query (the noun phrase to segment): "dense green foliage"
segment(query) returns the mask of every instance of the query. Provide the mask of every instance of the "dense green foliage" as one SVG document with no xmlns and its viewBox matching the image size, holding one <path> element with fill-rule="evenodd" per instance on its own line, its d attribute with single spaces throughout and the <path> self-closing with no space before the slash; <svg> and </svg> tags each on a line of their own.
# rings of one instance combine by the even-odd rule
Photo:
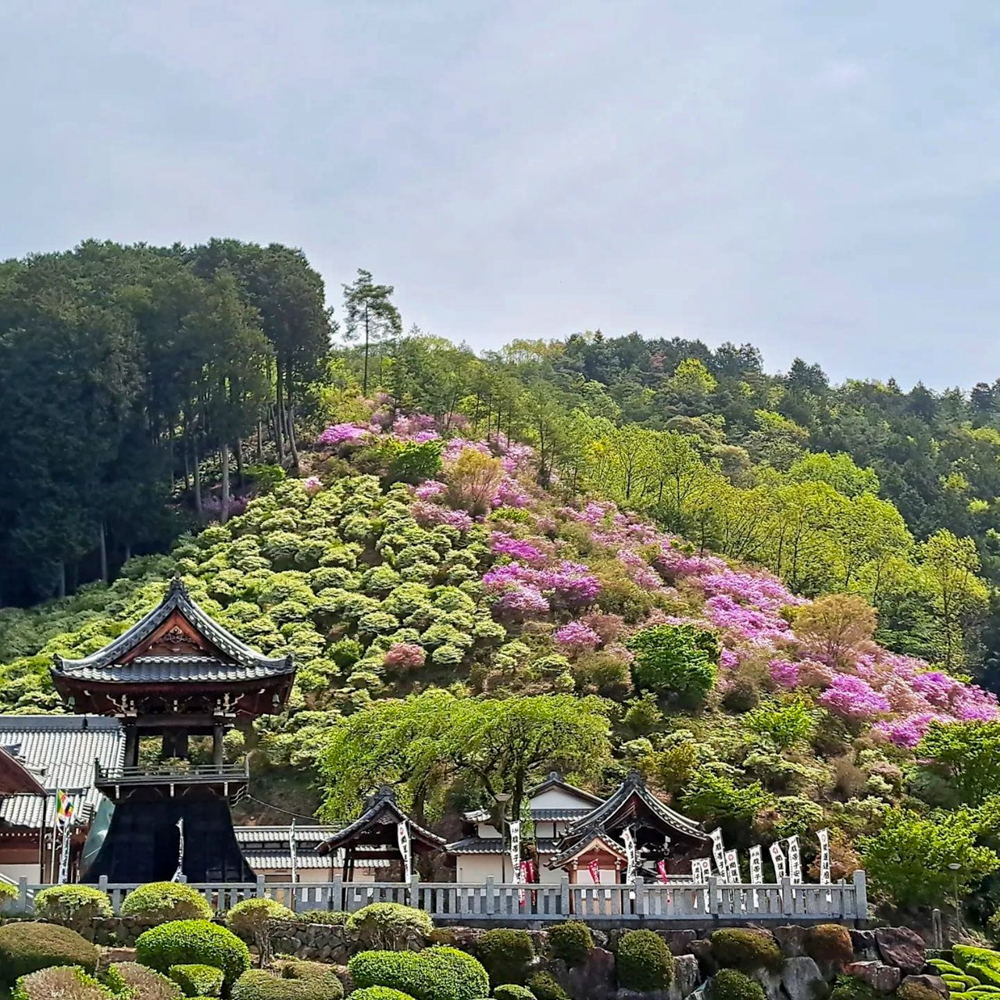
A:
<svg viewBox="0 0 1000 1000">
<path fill-rule="evenodd" d="M 581 921 L 568 921 L 552 926 L 548 931 L 548 948 L 553 958 L 565 961 L 569 967 L 583 964 L 594 946 L 593 936 L 589 927 Z"/>
<path fill-rule="evenodd" d="M 221 995 L 224 977 L 222 970 L 205 964 L 182 964 L 169 967 L 169 977 L 180 986 L 186 996 L 190 997 L 203 996 L 210 996 L 217 997 Z"/>
<path fill-rule="evenodd" d="M 746 928 L 723 928 L 712 933 L 711 938 L 712 956 L 719 965 L 750 971 L 757 969 L 780 969 L 784 961 L 780 947 L 769 932 Z"/>
<path fill-rule="evenodd" d="M 11 985 L 20 977 L 45 968 L 64 965 L 78 966 L 92 974 L 98 966 L 99 950 L 74 930 L 60 925 L 31 922 L 19 922 L 0 925 L 0 984 Z"/>
<path fill-rule="evenodd" d="M 528 980 L 527 986 L 535 1000 L 570 1000 L 568 994 L 553 976 L 548 972 L 540 970 L 532 973 Z"/>
<path fill-rule="evenodd" d="M 616 956 L 616 973 L 619 986 L 624 989 L 646 992 L 668 989 L 673 981 L 674 969 L 673 957 L 663 939 L 653 931 L 645 930 L 627 931 L 619 941 Z"/>
<path fill-rule="evenodd" d="M 389 987 L 379 986 L 373 986 L 353 991 L 351 997 L 355 1000 L 412 1000 L 412 998 L 398 990 Z"/>
<path fill-rule="evenodd" d="M 34 903 L 35 915 L 42 920 L 57 922 L 78 929 L 85 927 L 96 917 L 111 917 L 113 912 L 110 900 L 106 893 L 94 887 L 85 885 L 60 885 L 44 889 L 36 895 Z"/>
<path fill-rule="evenodd" d="M 108 1000 L 112 994 L 94 978 L 78 966 L 61 966 L 43 969 L 21 977 L 17 982 L 12 994 L 12 1000 L 52 1000 L 57 997 L 61 1000 Z"/>
<path fill-rule="evenodd" d="M 364 907 L 350 915 L 347 921 L 348 929 L 355 932 L 362 946 L 375 950 L 402 950 L 413 940 L 419 941 L 428 937 L 433 930 L 433 921 L 425 911 L 416 908 L 394 903 L 374 903 Z"/>
<path fill-rule="evenodd" d="M 131 962 L 125 963 L 114 963 L 108 968 L 105 979 L 112 991 L 118 994 L 123 994 L 131 988 L 137 995 L 137 1000 L 179 1000 L 184 994 L 180 986 L 171 979 L 143 965 Z"/>
<path fill-rule="evenodd" d="M 350 960 L 348 968 L 354 982 L 358 987 L 386 986 L 399 990 L 417 1000 L 476 1000 L 489 994 L 489 977 L 480 962 L 468 954 L 448 946 L 435 946 L 419 952 L 368 951 L 357 954 Z"/>
<path fill-rule="evenodd" d="M 288 978 L 276 976 L 267 971 L 254 969 L 243 973 L 232 987 L 231 996 L 232 1000 L 340 1000 L 343 996 L 343 988 L 339 979 L 332 971 L 325 975 L 300 978 Z"/>
<path fill-rule="evenodd" d="M 534 949 L 531 936 L 527 931 L 508 928 L 496 928 L 485 931 L 477 940 L 475 950 L 476 955 L 488 973 L 491 985 L 495 987 L 506 983 L 523 984 L 526 976 L 529 963 L 534 959 Z"/>
<path fill-rule="evenodd" d="M 494 988 L 493 997 L 497 1000 L 538 1000 L 530 989 L 522 985 L 516 984 L 503 984 Z"/>
<path fill-rule="evenodd" d="M 821 924 L 808 928 L 805 937 L 805 948 L 808 955 L 818 962 L 832 963 L 843 965 L 852 962 L 854 950 L 850 934 L 847 928 L 839 924 Z"/>
<path fill-rule="evenodd" d="M 245 943 L 229 930 L 205 920 L 182 920 L 167 922 L 142 933 L 136 943 L 136 957 L 138 962 L 166 974 L 172 966 L 194 964 L 210 965 L 223 971 L 227 986 L 232 984 L 251 964 L 249 949 Z"/>
<path fill-rule="evenodd" d="M 707 992 L 712 1000 L 764 1000 L 765 992 L 762 985 L 737 969 L 731 968 L 723 968 L 711 979 Z"/>
<path fill-rule="evenodd" d="M 716 632 L 687 625 L 674 625 L 664 624 L 641 630 L 629 638 L 628 646 L 635 654 L 632 666 L 632 674 L 638 691 L 649 690 L 661 695 L 672 696 L 684 704 L 696 705 L 702 702 L 714 685 L 720 648 Z"/>
<path fill-rule="evenodd" d="M 141 886 L 128 894 L 122 904 L 120 910 L 122 916 L 134 917 L 153 924 L 176 920 L 199 919 L 210 919 L 212 915 L 211 908 L 202 894 L 192 887 L 182 883 L 166 882 L 155 882 Z"/>
</svg>

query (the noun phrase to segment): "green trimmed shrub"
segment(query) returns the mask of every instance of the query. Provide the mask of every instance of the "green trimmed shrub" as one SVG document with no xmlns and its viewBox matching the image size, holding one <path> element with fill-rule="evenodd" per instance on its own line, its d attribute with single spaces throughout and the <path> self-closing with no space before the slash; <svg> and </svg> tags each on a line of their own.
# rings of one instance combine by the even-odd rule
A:
<svg viewBox="0 0 1000 1000">
<path fill-rule="evenodd" d="M 251 941 L 256 945 L 262 964 L 266 964 L 271 958 L 270 929 L 271 922 L 277 920 L 289 921 L 295 919 L 295 915 L 291 910 L 275 900 L 267 898 L 250 898 L 237 904 L 227 913 L 226 922 L 230 929 L 244 941 Z"/>
<path fill-rule="evenodd" d="M 1000 953 L 994 950 L 964 945 L 954 945 L 952 952 L 955 964 L 962 970 L 966 970 L 970 962 L 974 962 L 1000 969 Z"/>
<path fill-rule="evenodd" d="M 806 933 L 804 943 L 807 955 L 817 961 L 828 962 L 844 965 L 853 961 L 853 945 L 848 928 L 838 924 L 821 924 L 809 928 Z"/>
<path fill-rule="evenodd" d="M 781 950 L 769 932 L 743 928 L 724 928 L 714 932 L 711 936 L 712 956 L 720 966 L 737 968 L 747 972 L 763 968 L 777 970 L 782 967 L 784 960 Z"/>
<path fill-rule="evenodd" d="M 326 976 L 336 976 L 336 970 L 329 964 L 290 957 L 284 957 L 274 964 L 273 969 L 281 978 L 290 979 L 307 979 Z"/>
<path fill-rule="evenodd" d="M 875 1000 L 878 996 L 873 987 L 860 978 L 846 975 L 838 975 L 836 979 L 828 1000 Z"/>
<path fill-rule="evenodd" d="M 710 981 L 708 992 L 712 1000 L 766 1000 L 766 994 L 761 984 L 751 978 L 744 973 L 734 968 L 723 968 Z"/>
<path fill-rule="evenodd" d="M 968 993 L 973 994 L 1000 994 L 1000 987 L 991 985 L 980 984 L 968 990 Z"/>
<path fill-rule="evenodd" d="M 475 944 L 475 953 L 487 971 L 492 986 L 506 983 L 523 984 L 529 963 L 534 959 L 534 950 L 531 936 L 527 931 L 508 928 L 496 928 L 483 933 Z"/>
<path fill-rule="evenodd" d="M 153 924 L 179 920 L 209 920 L 212 916 L 212 910 L 205 898 L 194 888 L 183 883 L 163 882 L 153 882 L 140 887 L 127 895 L 120 908 L 121 915 L 135 918 Z"/>
<path fill-rule="evenodd" d="M 54 886 L 43 890 L 36 895 L 34 903 L 35 916 L 41 920 L 60 923 L 78 930 L 89 925 L 94 918 L 104 918 L 113 916 L 113 911 L 109 897 L 105 892 L 88 885 L 67 884 Z"/>
<path fill-rule="evenodd" d="M 619 987 L 642 992 L 648 992 L 668 989 L 673 980 L 674 970 L 673 957 L 663 939 L 649 929 L 625 932 L 619 942 L 616 959 L 616 971 Z"/>
<path fill-rule="evenodd" d="M 213 966 L 223 971 L 226 986 L 232 985 L 251 965 L 250 953 L 246 944 L 229 930 L 205 920 L 182 920 L 168 922 L 143 932 L 136 941 L 136 958 L 141 963 L 165 974 L 174 965 L 201 964 Z"/>
<path fill-rule="evenodd" d="M 171 966 L 169 973 L 170 978 L 179 985 L 187 997 L 207 996 L 220 997 L 224 978 L 221 970 L 209 965 L 199 964 L 182 964 Z"/>
<path fill-rule="evenodd" d="M 413 1000 L 408 995 L 390 987 L 374 986 L 357 990 L 350 994 L 351 1000 Z"/>
<path fill-rule="evenodd" d="M 137 963 L 116 963 L 111 965 L 105 977 L 107 983 L 113 993 L 121 995 L 130 989 L 134 991 L 137 1000 L 180 1000 L 184 995 L 182 989 L 176 982 L 157 972 Z"/>
<path fill-rule="evenodd" d="M 516 984 L 503 984 L 495 988 L 493 992 L 493 997 L 497 1000 L 538 1000 L 531 990 L 524 986 Z"/>
<path fill-rule="evenodd" d="M 350 915 L 347 911 L 314 910 L 309 910 L 297 915 L 297 919 L 302 922 L 308 923 L 341 926 L 346 925 Z"/>
<path fill-rule="evenodd" d="M 961 974 L 962 970 L 952 963 L 942 959 L 936 959 L 932 958 L 927 960 L 927 964 L 931 966 L 939 975 L 943 975 L 949 973 Z"/>
<path fill-rule="evenodd" d="M 12 993 L 12 1000 L 84 1000 L 106 1000 L 113 995 L 95 979 L 78 966 L 59 966 L 46 968 L 20 977 Z"/>
<path fill-rule="evenodd" d="M 940 1000 L 940 994 L 935 990 L 928 986 L 916 981 L 903 981 L 896 991 L 896 1000 Z"/>
<path fill-rule="evenodd" d="M 970 988 L 975 985 L 985 985 L 1000 986 L 1000 971 L 995 966 L 977 961 L 971 961 L 966 968 L 969 975 L 963 977 L 964 985 Z M 973 982 L 967 980 L 974 977 Z"/>
<path fill-rule="evenodd" d="M 33 922 L 17 922 L 0 925 L 0 984 L 10 985 L 20 978 L 42 969 L 54 966 L 79 966 L 89 973 L 95 972 L 99 959 L 99 950 L 75 931 L 62 925 Z"/>
<path fill-rule="evenodd" d="M 552 927 L 548 933 L 548 949 L 553 958 L 562 959 L 569 967 L 584 964 L 594 946 L 593 937 L 589 927 L 581 921 L 568 921 Z"/>
<path fill-rule="evenodd" d="M 529 977 L 527 985 L 532 995 L 538 1000 L 571 1000 L 566 992 L 549 972 L 539 971 L 534 973 Z"/>
<path fill-rule="evenodd" d="M 266 971 L 254 969 L 243 973 L 232 988 L 230 1000 L 343 1000 L 343 985 L 334 973 L 328 976 L 315 976 L 299 979 L 278 977 Z"/>
<path fill-rule="evenodd" d="M 424 941 L 434 929 L 431 917 L 422 910 L 394 903 L 373 903 L 350 915 L 347 921 L 347 929 L 357 932 L 361 946 L 375 950 L 394 950 L 405 948 L 409 939 L 417 935 Z"/>
<path fill-rule="evenodd" d="M 457 949 L 445 946 L 435 946 L 420 952 L 368 951 L 356 955 L 349 961 L 348 969 L 357 987 L 388 986 L 408 994 L 416 1000 L 477 1000 L 489 994 L 489 979 L 486 970 L 477 959 Z"/>
</svg>

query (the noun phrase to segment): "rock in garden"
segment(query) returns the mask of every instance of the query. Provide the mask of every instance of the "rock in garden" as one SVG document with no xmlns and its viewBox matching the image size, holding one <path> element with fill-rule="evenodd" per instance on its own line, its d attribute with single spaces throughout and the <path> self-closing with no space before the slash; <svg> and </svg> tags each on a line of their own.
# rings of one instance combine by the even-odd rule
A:
<svg viewBox="0 0 1000 1000">
<path fill-rule="evenodd" d="M 669 1000 L 682 1000 L 696 991 L 701 979 L 699 963 L 696 957 L 691 954 L 684 954 L 675 957 L 674 966 L 674 978 L 668 993 Z"/>
<path fill-rule="evenodd" d="M 909 975 L 904 978 L 901 985 L 912 985 L 912 987 L 921 987 L 926 990 L 931 990 L 943 998 L 949 997 L 949 988 L 942 978 L 936 975 L 922 974 L 917 975 Z"/>
<path fill-rule="evenodd" d="M 806 955 L 805 946 L 806 927 L 793 925 L 785 925 L 774 928 L 772 933 L 783 953 L 789 957 L 800 957 Z"/>
<path fill-rule="evenodd" d="M 819 990 L 826 980 L 816 962 L 811 958 L 804 956 L 795 956 L 787 960 L 780 974 L 781 985 L 790 1000 L 811 1000 L 819 994 Z"/>
<path fill-rule="evenodd" d="M 581 965 L 568 969 L 560 980 L 565 982 L 568 994 L 580 1000 L 607 1000 L 615 991 L 615 959 L 611 952 L 603 948 L 595 947 L 588 954 L 587 960 Z"/>
<path fill-rule="evenodd" d="M 884 962 L 898 967 L 905 973 L 917 974 L 921 972 L 925 964 L 925 945 L 923 939 L 914 931 L 905 927 L 876 928 L 875 937 L 879 952 Z"/>
<path fill-rule="evenodd" d="M 902 974 L 898 968 L 887 965 L 877 960 L 867 960 L 850 964 L 844 970 L 846 974 L 862 980 L 878 992 L 891 993 L 899 986 Z"/>
</svg>

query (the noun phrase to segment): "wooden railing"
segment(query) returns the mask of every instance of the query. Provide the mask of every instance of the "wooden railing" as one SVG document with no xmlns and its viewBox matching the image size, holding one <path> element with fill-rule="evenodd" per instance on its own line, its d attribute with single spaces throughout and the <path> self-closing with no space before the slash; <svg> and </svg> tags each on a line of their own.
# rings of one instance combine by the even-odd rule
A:
<svg viewBox="0 0 1000 1000">
<path fill-rule="evenodd" d="M 105 767 L 95 760 L 95 786 L 109 786 L 160 785 L 172 782 L 213 784 L 244 781 L 249 778 L 249 762 L 246 758 L 238 762 L 214 764 L 182 765 L 167 763 L 136 767 Z"/>
<path fill-rule="evenodd" d="M 520 885 L 498 883 L 489 878 L 483 883 L 375 883 L 334 881 L 325 883 L 257 882 L 232 884 L 192 884 L 217 912 L 224 912 L 245 898 L 272 898 L 300 913 L 309 910 L 345 910 L 352 913 L 373 902 L 391 902 L 418 907 L 436 919 L 462 922 L 557 921 L 573 918 L 588 921 L 700 921 L 736 923 L 747 921 L 865 921 L 868 915 L 865 872 L 856 871 L 851 882 L 840 881 L 831 885 L 793 884 L 787 877 L 777 884 L 728 884 L 711 877 L 706 884 L 674 884 L 646 883 L 639 879 L 633 884 L 585 885 L 568 883 Z M 4 907 L 5 912 L 30 914 L 36 892 L 46 886 L 31 885 L 21 878 L 18 896 Z M 138 885 L 110 883 L 102 877 L 98 886 L 109 894 L 116 915 L 124 899 Z"/>
</svg>

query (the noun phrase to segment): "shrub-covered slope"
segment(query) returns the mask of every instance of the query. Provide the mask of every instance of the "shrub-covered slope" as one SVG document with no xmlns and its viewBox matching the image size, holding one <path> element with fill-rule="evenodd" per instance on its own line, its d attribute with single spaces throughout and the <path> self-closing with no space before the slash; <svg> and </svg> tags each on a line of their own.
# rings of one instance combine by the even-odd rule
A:
<svg viewBox="0 0 1000 1000">
<path fill-rule="evenodd" d="M 260 723 L 262 746 L 274 762 L 310 766 L 332 721 L 380 698 L 397 697 L 438 685 L 468 695 L 571 693 L 603 696 L 616 736 L 616 768 L 636 766 L 694 815 L 781 836 L 831 823 L 847 840 L 876 828 L 887 807 L 901 800 L 913 749 L 932 721 L 989 720 L 998 714 L 995 697 L 912 658 L 893 653 L 873 643 L 874 613 L 859 597 L 799 598 L 769 574 L 707 554 L 604 501 L 572 502 L 569 492 L 536 487 L 530 451 L 522 446 L 441 438 L 427 418 L 407 418 L 390 425 L 340 424 L 323 432 L 309 479 L 285 481 L 250 502 L 242 516 L 181 540 L 170 556 L 132 560 L 111 588 L 85 587 L 77 596 L 37 610 L 0 610 L 0 703 L 5 712 L 58 710 L 47 674 L 53 652 L 86 654 L 108 642 L 158 601 L 168 577 L 178 571 L 206 610 L 244 639 L 268 653 L 293 652 L 300 667 L 288 714 Z"/>
</svg>

